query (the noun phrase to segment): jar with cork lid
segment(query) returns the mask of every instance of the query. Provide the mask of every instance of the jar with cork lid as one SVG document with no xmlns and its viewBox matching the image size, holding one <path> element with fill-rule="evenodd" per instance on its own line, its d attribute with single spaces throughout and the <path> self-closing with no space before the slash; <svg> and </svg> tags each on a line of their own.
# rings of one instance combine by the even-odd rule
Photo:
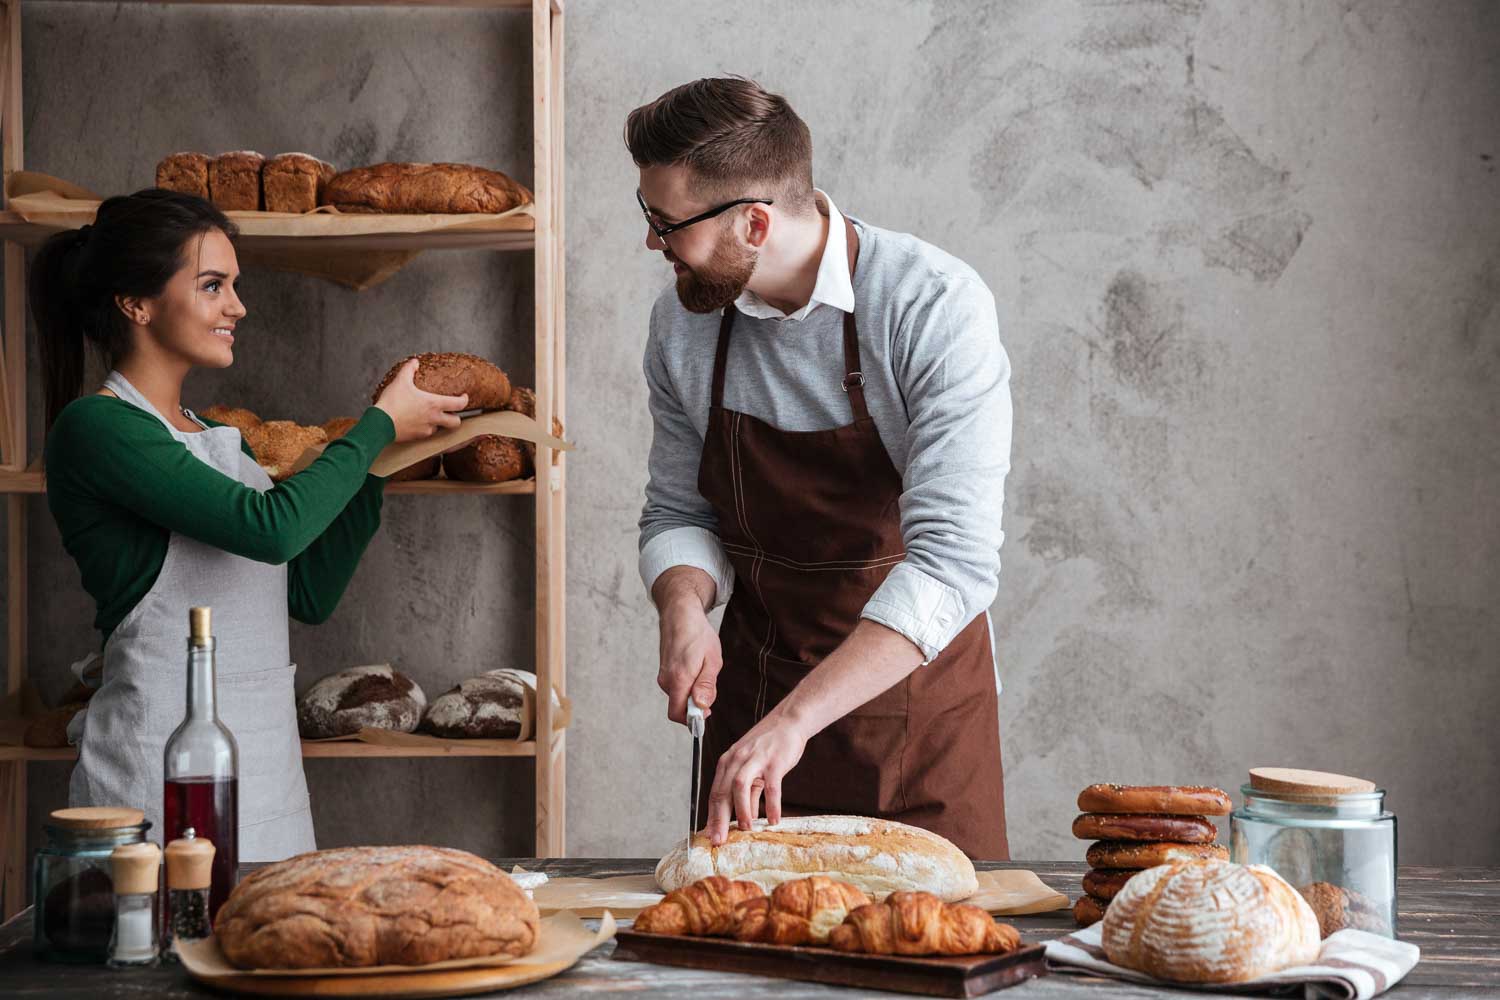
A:
<svg viewBox="0 0 1500 1000">
<path fill-rule="evenodd" d="M 108 966 L 115 968 L 157 965 L 159 948 L 156 919 L 161 853 L 156 843 L 146 842 L 123 845 L 115 848 L 110 857 L 114 880 L 115 924 L 110 943 Z"/>
<path fill-rule="evenodd" d="M 144 843 L 150 826 L 141 809 L 124 807 L 82 807 L 53 811 L 44 827 L 45 841 L 33 858 L 34 952 L 43 960 L 76 963 L 103 963 L 109 958 L 109 946 L 115 923 L 114 883 L 111 856 L 117 846 Z"/>
<path fill-rule="evenodd" d="M 1298 889 L 1317 914 L 1323 937 L 1349 927 L 1395 938 L 1397 845 L 1395 816 L 1384 807 L 1385 791 L 1370 781 L 1345 775 L 1297 769 L 1268 767 L 1251 769 L 1249 782 L 1241 787 L 1245 804 L 1231 815 L 1231 858 L 1238 863 L 1267 865 Z"/>
<path fill-rule="evenodd" d="M 177 951 L 179 943 L 203 939 L 211 935 L 210 902 L 215 846 L 206 839 L 197 837 L 195 828 L 185 828 L 181 837 L 170 842 L 166 849 L 168 897 L 167 902 L 167 927 L 162 956 L 172 962 L 181 961 Z"/>
</svg>

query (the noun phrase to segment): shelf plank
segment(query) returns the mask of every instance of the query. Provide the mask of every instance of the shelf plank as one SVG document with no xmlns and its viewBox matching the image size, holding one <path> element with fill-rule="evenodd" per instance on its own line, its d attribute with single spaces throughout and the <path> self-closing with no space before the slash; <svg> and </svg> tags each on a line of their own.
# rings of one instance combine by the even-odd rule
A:
<svg viewBox="0 0 1500 1000">
<path fill-rule="evenodd" d="M 389 483 L 386 488 L 387 495 L 533 495 L 536 491 L 535 479 L 529 479 L 490 484 L 461 482 L 439 479 Z M 24 471 L 0 470 L 0 494 L 45 494 L 45 475 L 39 469 L 29 469 Z"/>
<path fill-rule="evenodd" d="M 389 758 L 532 757 L 536 751 L 536 741 L 468 740 L 448 740 L 441 746 L 390 747 L 357 742 L 302 743 L 303 758 L 308 759 Z M 38 748 L 14 745 L 0 745 L 0 763 L 40 761 L 75 761 L 78 755 L 76 747 L 56 748 Z"/>
<path fill-rule="evenodd" d="M 292 251 L 343 252 L 458 250 L 529 250 L 535 247 L 536 221 L 531 215 L 519 214 L 496 222 L 493 227 L 482 231 L 466 230 L 419 233 L 385 233 L 302 237 L 241 235 L 235 243 L 247 251 L 263 255 L 273 255 Z M 0 239 L 34 247 L 55 233 L 63 231 L 62 227 L 27 222 L 18 213 L 3 210 L 0 214 Z"/>
<path fill-rule="evenodd" d="M 198 6 L 207 5 L 243 5 L 247 4 L 277 6 L 350 6 L 373 7 L 443 7 L 524 10 L 531 8 L 531 0 L 63 0 L 63 2 L 119 2 L 135 4 L 173 4 Z M 560 0 L 552 0 L 554 8 L 560 10 Z"/>
</svg>

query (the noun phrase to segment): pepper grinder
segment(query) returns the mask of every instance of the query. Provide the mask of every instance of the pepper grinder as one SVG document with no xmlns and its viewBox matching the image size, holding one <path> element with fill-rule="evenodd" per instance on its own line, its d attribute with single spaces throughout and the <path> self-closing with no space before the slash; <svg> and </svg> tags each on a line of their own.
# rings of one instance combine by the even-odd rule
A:
<svg viewBox="0 0 1500 1000">
<path fill-rule="evenodd" d="M 197 837 L 193 827 L 182 830 L 182 836 L 168 843 L 166 850 L 168 897 L 168 921 L 163 953 L 167 961 L 180 961 L 177 949 L 180 942 L 207 938 L 211 932 L 209 914 L 212 868 L 216 848 L 208 839 Z"/>
<path fill-rule="evenodd" d="M 110 857 L 114 884 L 115 924 L 109 947 L 108 966 L 118 968 L 156 965 L 158 959 L 158 942 L 155 916 L 161 854 L 160 848 L 152 841 L 122 845 L 115 848 Z"/>
</svg>

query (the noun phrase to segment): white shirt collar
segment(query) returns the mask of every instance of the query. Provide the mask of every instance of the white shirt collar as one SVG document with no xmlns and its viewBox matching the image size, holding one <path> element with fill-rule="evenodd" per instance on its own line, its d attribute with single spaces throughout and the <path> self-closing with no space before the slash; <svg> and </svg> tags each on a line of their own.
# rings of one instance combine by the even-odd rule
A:
<svg viewBox="0 0 1500 1000">
<path fill-rule="evenodd" d="M 756 319 L 802 320 L 817 307 L 825 304 L 846 312 L 853 312 L 855 305 L 854 293 L 847 258 L 847 238 L 843 217 L 825 192 L 814 188 L 814 195 L 820 212 L 826 211 L 829 221 L 828 232 L 811 298 L 803 307 L 790 314 L 785 313 L 746 288 L 736 300 L 736 308 L 745 315 Z"/>
</svg>

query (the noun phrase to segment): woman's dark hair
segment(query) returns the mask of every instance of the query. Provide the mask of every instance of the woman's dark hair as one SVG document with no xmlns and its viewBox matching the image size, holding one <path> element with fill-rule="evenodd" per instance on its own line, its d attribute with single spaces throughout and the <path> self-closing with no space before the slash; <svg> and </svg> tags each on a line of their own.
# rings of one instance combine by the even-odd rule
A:
<svg viewBox="0 0 1500 1000">
<path fill-rule="evenodd" d="M 93 224 L 51 236 L 37 252 L 30 270 L 29 299 L 38 332 L 48 426 L 79 393 L 84 375 L 85 345 L 92 345 L 110 367 L 117 365 L 129 348 L 129 321 L 116 303 L 116 296 L 147 298 L 159 295 L 173 274 L 184 264 L 187 245 L 194 237 L 217 229 L 233 240 L 239 232 L 234 223 L 206 200 L 192 195 L 152 188 L 103 201 Z"/>
</svg>

